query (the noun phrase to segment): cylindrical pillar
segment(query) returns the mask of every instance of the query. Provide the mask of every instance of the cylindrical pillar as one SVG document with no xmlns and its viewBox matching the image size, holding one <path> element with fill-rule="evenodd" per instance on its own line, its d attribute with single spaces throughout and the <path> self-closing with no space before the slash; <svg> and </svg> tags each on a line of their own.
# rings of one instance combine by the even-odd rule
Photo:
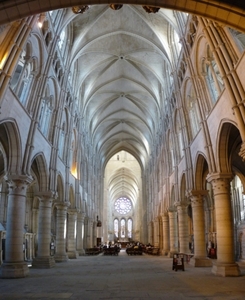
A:
<svg viewBox="0 0 245 300">
<path fill-rule="evenodd" d="M 84 222 L 85 214 L 83 213 L 78 213 L 77 218 L 77 250 L 80 256 L 85 254 L 84 245 Z"/>
<path fill-rule="evenodd" d="M 189 243 L 188 224 L 188 218 L 187 210 L 188 204 L 186 203 L 179 203 L 175 206 L 177 206 L 178 220 L 179 238 L 179 252 L 182 253 L 189 253 Z"/>
<path fill-rule="evenodd" d="M 43 194 L 45 193 L 40 194 L 39 203 L 38 229 L 38 250 L 37 255 L 34 259 L 32 265 L 33 267 L 38 268 L 51 268 L 55 266 L 55 262 L 54 257 L 50 255 L 51 232 L 51 211 L 52 207 L 53 199 L 54 196 L 52 192 L 46 192 L 48 193 Z"/>
<path fill-rule="evenodd" d="M 163 214 L 162 216 L 163 232 L 163 255 L 167 255 L 169 253 L 170 249 L 170 245 L 169 230 L 169 218 L 168 214 Z"/>
<path fill-rule="evenodd" d="M 151 245 L 153 245 L 153 233 L 152 222 L 149 222 L 148 225 L 148 240 Z"/>
<path fill-rule="evenodd" d="M 67 251 L 68 257 L 72 259 L 76 259 L 78 257 L 78 253 L 76 250 L 76 243 L 77 231 L 76 233 L 77 225 L 77 210 L 75 209 L 68 209 L 68 217 L 67 236 Z"/>
<path fill-rule="evenodd" d="M 6 246 L 5 259 L 0 269 L 0 278 L 19 278 L 26 277 L 29 272 L 27 264 L 24 260 L 23 253 L 23 240 L 25 217 L 26 195 L 26 190 L 28 185 L 29 185 L 32 179 L 27 176 L 13 176 L 8 178 L 7 182 L 9 186 L 9 188 L 7 214 L 6 237 Z"/>
<path fill-rule="evenodd" d="M 69 205 L 69 203 L 63 202 L 57 202 L 55 205 L 57 210 L 56 211 L 56 245 L 55 260 L 56 262 L 60 262 L 67 261 L 68 257 L 66 251 L 66 241 L 67 213 L 67 209 Z"/>
<path fill-rule="evenodd" d="M 36 257 L 37 246 L 38 242 L 37 239 L 38 223 L 38 209 L 34 208 L 32 210 L 32 231 L 35 235 L 34 234 L 34 239 L 33 244 L 34 242 L 34 251 L 35 249 L 34 253 L 33 258 Z"/>
<path fill-rule="evenodd" d="M 212 265 L 212 264 L 211 260 L 207 258 L 206 246 L 205 235 L 205 218 L 203 200 L 203 196 L 208 193 L 206 192 L 208 191 L 192 191 L 190 195 L 191 201 L 193 220 L 194 243 L 194 257 L 191 261 L 192 264 L 196 267 L 207 267 Z"/>
<path fill-rule="evenodd" d="M 170 249 L 169 256 L 172 257 L 176 253 L 178 253 L 178 236 L 177 219 L 177 211 L 174 209 L 169 209 L 168 213 L 169 217 L 169 224 L 170 242 Z"/>
<path fill-rule="evenodd" d="M 157 217 L 154 221 L 153 226 L 154 224 L 154 232 L 153 230 L 154 234 L 154 239 L 153 243 L 154 247 L 159 247 L 159 221 Z"/>
<path fill-rule="evenodd" d="M 93 224 L 94 222 L 92 220 L 88 219 L 87 222 L 87 237 L 86 248 L 92 248 L 94 246 L 93 243 Z"/>
<path fill-rule="evenodd" d="M 216 222 L 217 238 L 217 262 L 213 263 L 212 273 L 217 275 L 228 276 L 240 276 L 240 271 L 239 266 L 235 263 L 234 246 L 234 232 L 233 223 L 231 202 L 230 195 L 230 174 L 216 174 L 208 177 L 208 181 L 211 182 L 213 190 L 214 195 L 215 209 Z"/>
</svg>

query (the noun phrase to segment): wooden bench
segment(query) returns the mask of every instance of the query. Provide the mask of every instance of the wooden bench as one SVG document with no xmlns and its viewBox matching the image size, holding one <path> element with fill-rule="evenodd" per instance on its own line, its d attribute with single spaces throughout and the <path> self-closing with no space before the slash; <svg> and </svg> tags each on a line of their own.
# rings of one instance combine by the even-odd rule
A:
<svg viewBox="0 0 245 300">
<path fill-rule="evenodd" d="M 134 248 L 127 248 L 126 251 L 127 254 L 130 255 L 142 255 L 143 251 L 142 249 Z"/>
<path fill-rule="evenodd" d="M 103 254 L 106 255 L 118 255 L 119 251 L 120 253 L 120 248 L 116 248 L 112 247 L 110 248 L 103 248 Z"/>
<path fill-rule="evenodd" d="M 86 248 L 85 250 L 85 254 L 88 255 L 98 255 L 100 253 L 100 249 L 98 248 Z"/>
<path fill-rule="evenodd" d="M 152 248 L 148 248 L 146 251 L 147 254 L 155 255 L 159 255 L 160 251 L 160 248 L 154 247 L 150 247 Z"/>
<path fill-rule="evenodd" d="M 153 248 L 152 253 L 150 254 L 155 255 L 159 255 L 160 249 L 161 248 Z"/>
</svg>

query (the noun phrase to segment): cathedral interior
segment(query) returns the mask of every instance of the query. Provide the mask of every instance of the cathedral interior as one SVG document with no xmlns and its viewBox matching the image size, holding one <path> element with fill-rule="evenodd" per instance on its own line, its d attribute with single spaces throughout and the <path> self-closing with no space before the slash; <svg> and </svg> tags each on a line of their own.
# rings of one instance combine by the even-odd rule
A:
<svg viewBox="0 0 245 300">
<path fill-rule="evenodd" d="M 111 4 L 106 1 L 71 1 L 3 0 L 0 4 L 0 255 L 0 278 L 23 278 L 29 275 L 28 263 L 37 268 L 55 268 L 57 264 L 86 255 L 86 249 L 101 245 L 137 242 L 151 245 L 159 250 L 159 256 L 172 257 L 178 253 L 192 256 L 191 261 L 194 267 L 209 267 L 212 274 L 225 277 L 237 277 L 241 275 L 239 264 L 245 262 L 245 140 L 245 6 L 242 1 L 191 0 L 181 1 L 163 0 L 135 2 L 125 1 L 121 4 Z"/>
</svg>

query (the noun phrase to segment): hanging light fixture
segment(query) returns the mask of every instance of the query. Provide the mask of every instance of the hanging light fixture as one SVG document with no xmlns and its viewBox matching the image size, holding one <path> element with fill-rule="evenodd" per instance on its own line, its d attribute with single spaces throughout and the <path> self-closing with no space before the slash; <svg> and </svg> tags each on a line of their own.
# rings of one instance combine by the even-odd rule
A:
<svg viewBox="0 0 245 300">
<path fill-rule="evenodd" d="M 148 13 L 156 13 L 161 9 L 158 7 L 146 6 L 142 6 L 144 10 Z"/>
<path fill-rule="evenodd" d="M 114 10 L 118 10 L 122 8 L 124 6 L 121 4 L 110 4 L 110 8 Z"/>
<path fill-rule="evenodd" d="M 85 6 L 76 6 L 72 7 L 72 9 L 73 13 L 78 14 L 82 14 L 88 10 L 89 8 L 89 6 L 87 5 L 83 5 Z"/>
<path fill-rule="evenodd" d="M 78 14 L 82 14 L 86 12 L 89 8 L 91 6 L 85 5 L 83 6 L 76 6 L 72 7 L 72 9 L 73 13 Z M 157 13 L 160 9 L 160 7 L 146 6 L 142 6 L 144 10 L 148 13 Z M 118 10 L 122 8 L 123 6 L 123 4 L 110 4 L 109 7 L 114 10 Z"/>
</svg>

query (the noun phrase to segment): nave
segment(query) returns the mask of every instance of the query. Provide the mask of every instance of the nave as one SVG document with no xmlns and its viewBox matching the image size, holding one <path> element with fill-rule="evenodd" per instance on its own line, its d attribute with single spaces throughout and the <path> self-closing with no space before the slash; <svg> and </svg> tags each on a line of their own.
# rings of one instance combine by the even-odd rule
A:
<svg viewBox="0 0 245 300">
<path fill-rule="evenodd" d="M 189 264 L 185 263 L 185 271 L 172 271 L 172 258 L 160 256 L 152 256 L 144 254 L 141 256 L 128 256 L 124 250 L 121 250 L 118 256 L 105 256 L 101 254 L 97 256 L 80 256 L 78 259 L 70 260 L 66 263 L 56 264 L 56 267 L 48 270 L 30 268 L 30 273 L 28 277 L 15 280 L 7 279 L 1 280 L 0 291 L 0 299 L 8 300 L 51 299 L 65 299 L 76 300 L 81 299 L 85 300 L 96 299 L 141 299 L 161 299 L 174 300 L 190 299 L 195 300 L 206 299 L 219 300 L 217 299 L 235 300 L 244 299 L 245 288 L 244 283 L 245 267 L 241 265 L 241 276 L 236 278 L 226 277 L 221 277 L 211 274 L 211 267 L 203 268 L 196 268 Z"/>
<path fill-rule="evenodd" d="M 48 269 L 70 259 L 77 259 L 78 265 L 86 249 L 106 243 L 137 241 L 159 248 L 160 255 L 170 257 L 177 253 L 194 254 L 193 261 L 196 268 L 203 267 L 218 276 L 240 276 L 240 264 L 245 262 L 245 100 L 245 60 L 244 5 L 235 4 L 235 0 L 212 1 L 209 5 L 201 3 L 211 1 L 176 0 L 174 7 L 171 0 L 145 1 L 159 6 L 153 16 L 140 5 L 119 5 L 120 10 L 105 3 L 100 5 L 92 0 L 90 8 L 85 0 L 83 8 L 71 6 L 78 5 L 77 0 L 61 1 L 9 0 L 0 2 L 0 136 L 0 278 L 17 278 L 28 277 L 29 271 L 26 262 L 30 261 L 35 268 Z M 215 263 L 209 259 L 212 252 Z M 84 14 L 77 13 L 85 8 Z"/>
</svg>

